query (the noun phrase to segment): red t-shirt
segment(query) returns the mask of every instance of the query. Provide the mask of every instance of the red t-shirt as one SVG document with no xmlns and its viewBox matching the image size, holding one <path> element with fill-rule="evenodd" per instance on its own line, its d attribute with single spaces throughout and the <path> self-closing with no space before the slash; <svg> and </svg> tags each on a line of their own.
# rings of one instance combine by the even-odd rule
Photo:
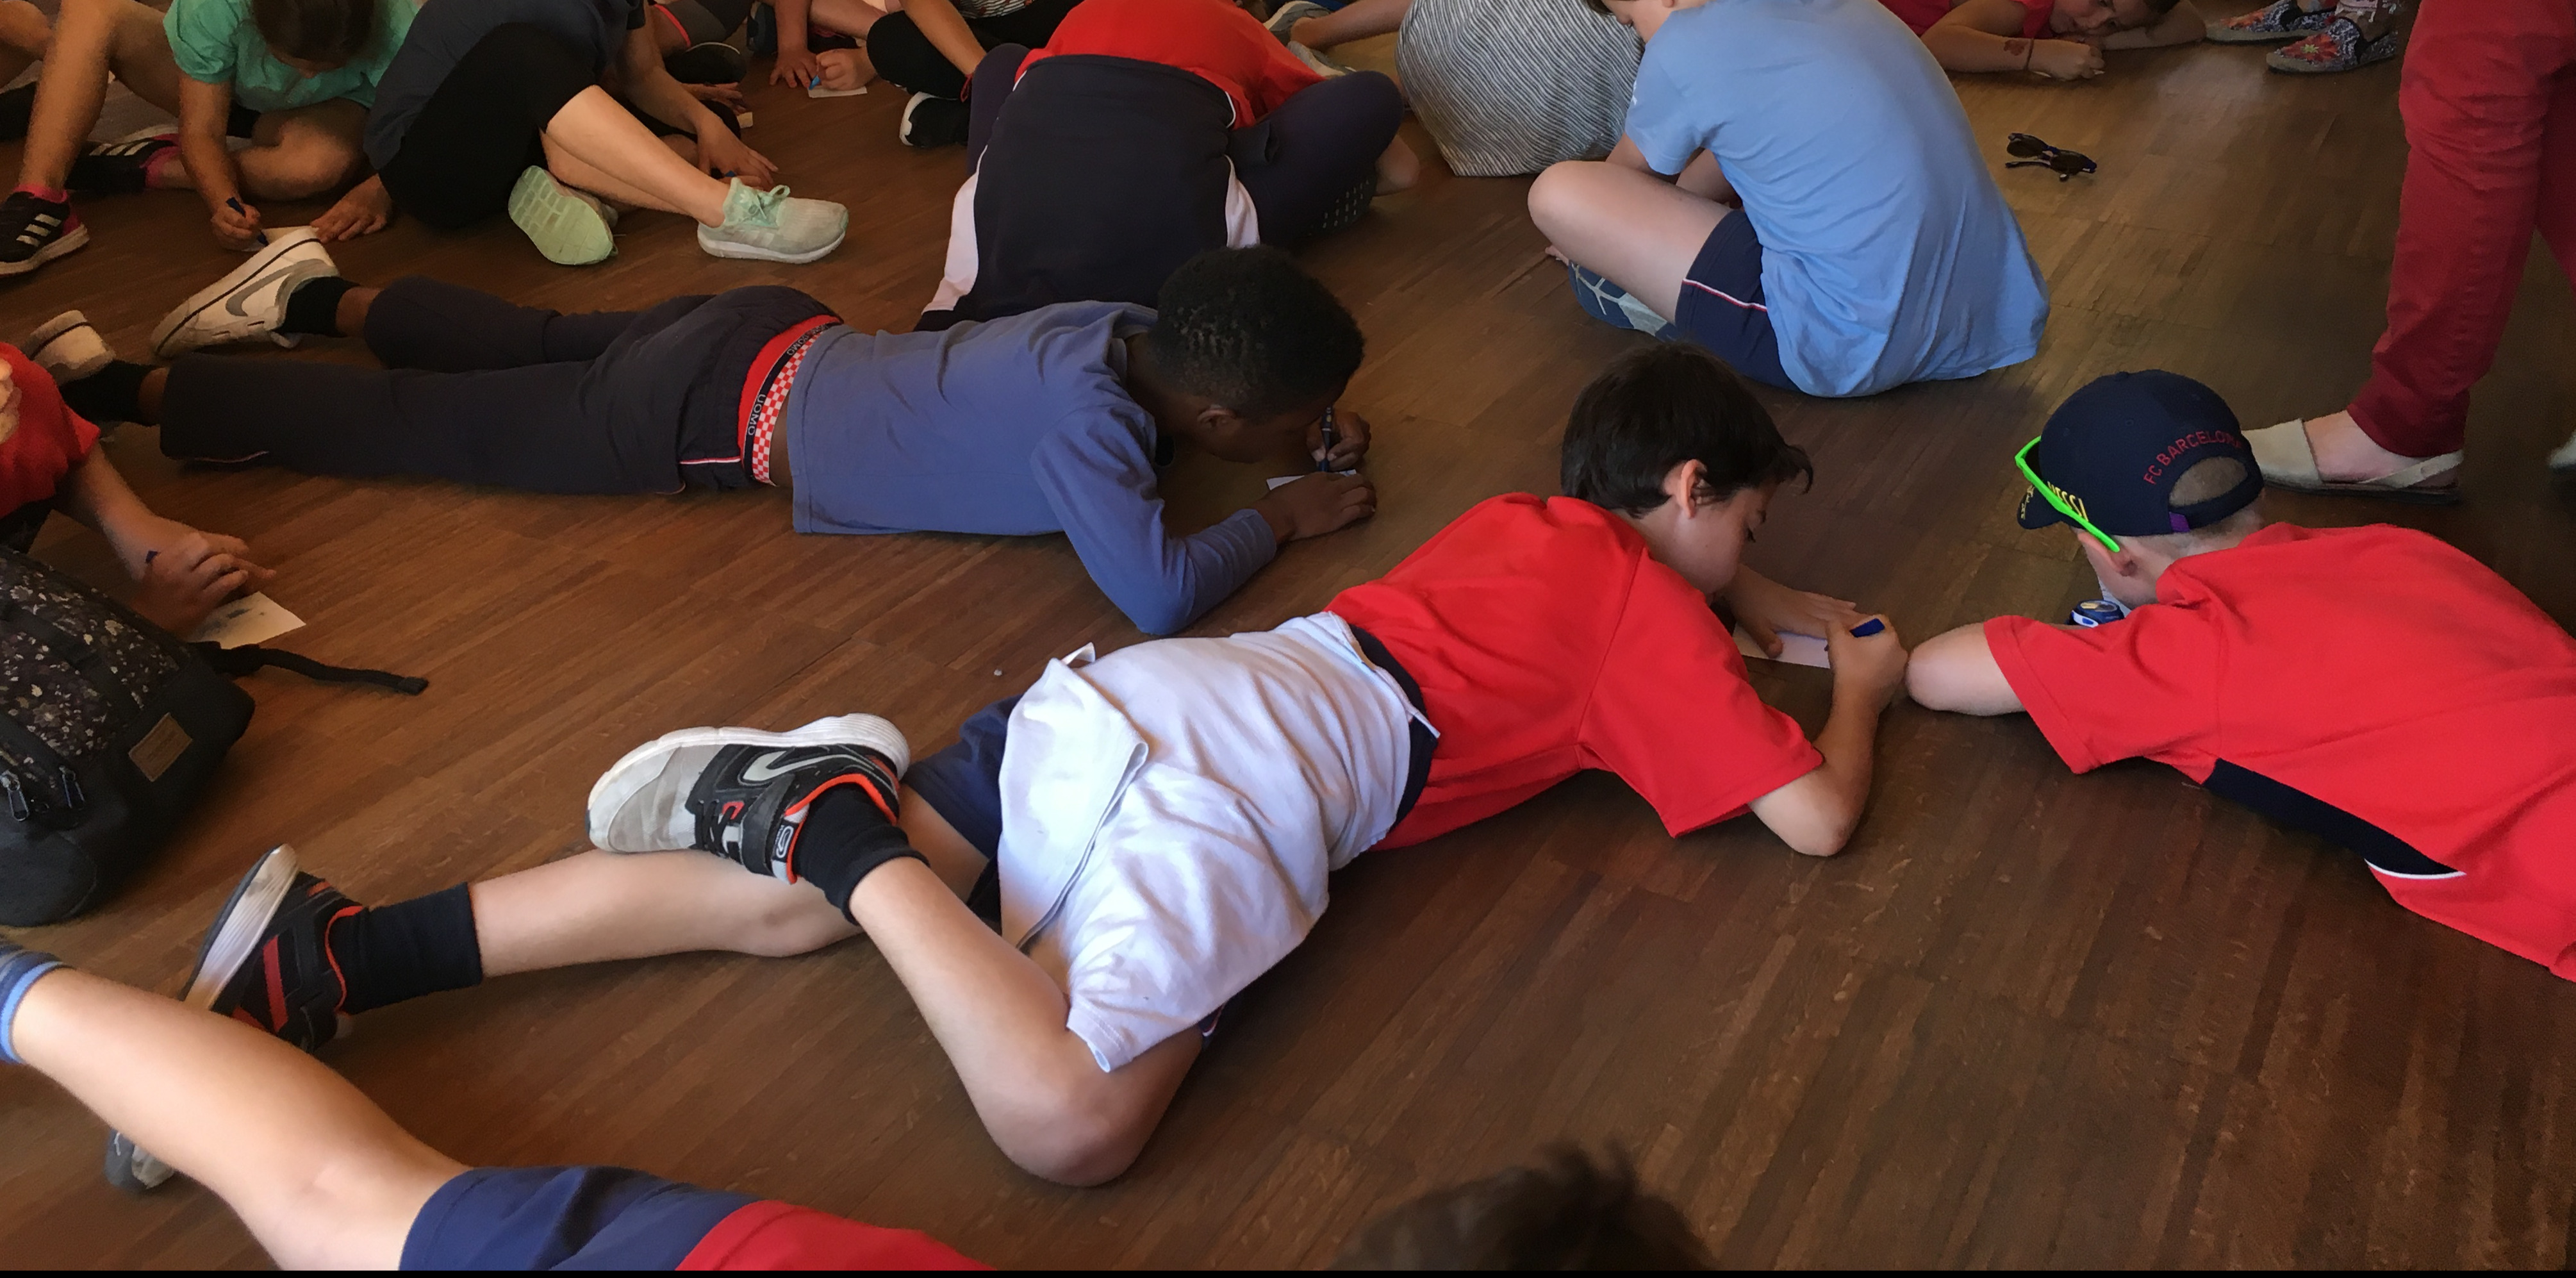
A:
<svg viewBox="0 0 2576 1278">
<path fill-rule="evenodd" d="M 1066 15 L 1045 47 L 1032 52 L 1021 64 L 1021 76 L 1043 59 L 1058 54 L 1104 55 L 1154 62 L 1195 73 L 1227 93 L 1235 108 L 1234 128 L 1249 127 L 1301 89 L 1321 82 L 1322 77 L 1305 66 L 1251 15 L 1224 0 L 1085 0 Z"/>
<path fill-rule="evenodd" d="M 1884 6 L 1897 15 L 1918 37 L 1955 7 L 1955 0 L 1881 0 Z M 2047 35 L 2055 0 L 2022 0 L 2026 10 L 2020 35 L 2024 38 L 2035 39 Z"/>
<path fill-rule="evenodd" d="M 0 446 L 0 516 L 54 496 L 67 474 L 87 457 L 98 440 L 98 429 L 66 406 L 53 379 L 15 347 L 0 342 L 0 354 L 14 380 L 17 403 L 18 427 Z"/>
<path fill-rule="evenodd" d="M 1583 769 L 1608 769 L 1645 797 L 1674 835 L 1737 815 L 1749 802 L 1817 768 L 1823 760 L 1793 719 L 1758 699 L 1730 633 L 1701 594 L 1649 553 L 1643 538 L 1614 514 L 1581 500 L 1509 494 L 1484 501 L 1454 521 L 1384 577 L 1341 593 L 1329 610 L 1376 636 L 1421 688 L 1427 717 L 1440 736 L 1419 803 L 1379 846 L 1400 846 L 1428 839 L 1514 806 Z"/>
<path fill-rule="evenodd" d="M 2425 533 L 2384 526 L 2321 531 L 2274 524 L 2232 549 L 2182 559 L 2159 580 L 2158 603 L 2096 630 L 2065 630 L 2018 616 L 1992 619 L 1984 630 L 2001 670 L 2052 746 L 2078 772 L 2134 755 L 2165 762 L 2220 793 L 2359 851 L 2394 897 L 2412 910 L 2576 978 L 2576 640 L 2494 572 Z"/>
<path fill-rule="evenodd" d="M 916 1231 L 881 1228 L 783 1202 L 761 1200 L 734 1211 L 711 1229 L 676 1267 L 680 1270 L 981 1270 L 989 1268 Z"/>
</svg>

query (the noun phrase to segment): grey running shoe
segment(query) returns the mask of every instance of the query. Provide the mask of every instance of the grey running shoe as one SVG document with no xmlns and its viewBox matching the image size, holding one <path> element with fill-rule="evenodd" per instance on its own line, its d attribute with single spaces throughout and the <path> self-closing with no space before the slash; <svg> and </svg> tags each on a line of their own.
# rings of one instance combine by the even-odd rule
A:
<svg viewBox="0 0 2576 1278">
<path fill-rule="evenodd" d="M 625 755 L 597 781 L 588 799 L 587 820 L 591 841 L 605 851 L 629 853 L 691 848 L 734 860 L 755 872 L 792 881 L 786 859 L 795 828 L 792 822 L 819 793 L 840 784 L 858 784 L 889 814 L 895 809 L 898 780 L 909 765 L 909 745 L 894 724 L 876 716 L 860 714 L 825 718 L 784 733 L 738 728 L 698 728 L 669 733 Z"/>
<path fill-rule="evenodd" d="M 848 210 L 835 202 L 791 198 L 789 188 L 781 186 L 762 192 L 733 179 L 726 199 L 721 227 L 699 226 L 698 239 L 702 250 L 713 256 L 800 264 L 813 262 L 831 253 L 846 238 Z"/>
<path fill-rule="evenodd" d="M 545 168 L 533 166 L 525 169 L 513 188 L 507 205 L 510 218 L 551 263 L 576 266 L 596 263 L 614 254 L 615 212 L 598 198 L 560 183 Z"/>
<path fill-rule="evenodd" d="M 339 275 L 336 265 L 316 232 L 307 226 L 271 232 L 270 242 L 253 254 L 249 261 L 185 301 L 162 320 L 152 334 L 152 356 L 163 361 L 200 348 L 267 337 L 281 346 L 293 347 L 301 339 L 275 332 L 284 321 L 287 299 L 297 286 L 309 279 Z"/>
<path fill-rule="evenodd" d="M 1327 16 L 1332 11 L 1313 0 L 1291 0 L 1274 11 L 1264 25 L 1283 44 L 1291 44 L 1293 29 L 1296 23 L 1307 18 Z"/>
</svg>

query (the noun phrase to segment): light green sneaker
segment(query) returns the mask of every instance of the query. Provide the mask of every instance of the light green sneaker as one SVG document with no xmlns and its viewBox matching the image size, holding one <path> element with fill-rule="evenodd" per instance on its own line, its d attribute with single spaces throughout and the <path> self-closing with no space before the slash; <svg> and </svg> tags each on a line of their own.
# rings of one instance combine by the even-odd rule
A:
<svg viewBox="0 0 2576 1278">
<path fill-rule="evenodd" d="M 701 224 L 697 234 L 701 248 L 712 256 L 800 264 L 814 262 L 835 250 L 846 236 L 849 216 L 845 207 L 828 201 L 790 198 L 788 187 L 780 186 L 762 192 L 733 179 L 726 197 L 723 226 L 711 228 Z"/>
<path fill-rule="evenodd" d="M 604 202 L 589 194 L 559 183 L 545 168 L 528 167 L 515 184 L 508 201 L 508 215 L 549 261 L 564 265 L 586 265 L 604 260 L 615 253 L 613 231 L 616 215 Z"/>
</svg>

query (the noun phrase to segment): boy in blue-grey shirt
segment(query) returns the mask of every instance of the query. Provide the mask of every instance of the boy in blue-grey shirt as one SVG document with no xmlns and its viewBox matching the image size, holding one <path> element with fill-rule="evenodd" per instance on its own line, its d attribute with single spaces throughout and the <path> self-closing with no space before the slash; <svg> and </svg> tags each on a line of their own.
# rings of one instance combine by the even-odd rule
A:
<svg viewBox="0 0 2576 1278">
<path fill-rule="evenodd" d="M 1647 43 L 1622 141 L 1607 161 L 1563 161 L 1543 173 L 1528 196 L 1532 218 L 1572 267 L 1577 298 L 1587 311 L 1617 325 L 1700 342 L 1754 380 L 1819 396 L 1863 396 L 1915 381 L 1970 377 L 2032 357 L 2048 312 L 2045 284 L 1977 148 L 1954 90 L 1923 44 L 1876 0 L 1586 0 L 1634 28 Z"/>
<path fill-rule="evenodd" d="M 1182 439 L 1230 461 L 1267 461 L 1302 440 L 1328 471 L 1349 471 L 1370 445 L 1365 419 L 1340 413 L 1327 451 L 1321 421 L 1363 358 L 1362 333 L 1333 295 L 1276 249 L 1218 250 L 1191 259 L 1163 286 L 1158 308 L 1080 301 L 932 333 L 865 333 L 841 324 L 821 301 L 775 285 L 670 300 L 643 312 L 566 315 L 516 306 L 475 290 L 412 276 L 375 290 L 342 279 L 318 244 L 280 244 L 165 318 L 155 346 L 180 351 L 267 335 L 362 335 L 387 368 L 238 360 L 187 353 L 166 369 L 121 362 L 64 387 L 65 399 L 92 419 L 158 423 L 165 454 L 194 461 L 264 460 L 317 474 L 429 476 L 543 492 L 664 494 L 688 488 L 793 487 L 795 528 L 808 532 L 1065 533 L 1096 584 L 1144 631 L 1178 631 L 1243 584 L 1286 540 L 1332 532 L 1373 512 L 1374 488 L 1359 474 L 1309 474 L 1192 536 L 1166 532 L 1156 471 Z"/>
</svg>

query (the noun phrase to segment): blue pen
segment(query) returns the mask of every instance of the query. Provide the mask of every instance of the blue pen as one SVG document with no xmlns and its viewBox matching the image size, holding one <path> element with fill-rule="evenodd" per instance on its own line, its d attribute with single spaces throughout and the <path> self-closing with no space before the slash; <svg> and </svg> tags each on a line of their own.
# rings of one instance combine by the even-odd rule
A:
<svg viewBox="0 0 2576 1278">
<path fill-rule="evenodd" d="M 1323 411 L 1321 427 L 1322 449 L 1323 455 L 1317 462 L 1316 469 L 1320 472 L 1329 472 L 1331 455 L 1336 444 L 1336 437 L 1334 409 L 1329 406 Z"/>
<path fill-rule="evenodd" d="M 1851 629 L 1849 633 L 1854 637 L 1868 637 L 1883 632 L 1886 628 L 1885 623 L 1878 618 L 1872 617 L 1861 624 Z"/>
<path fill-rule="evenodd" d="M 236 212 L 248 216 L 248 210 L 237 198 L 228 197 L 226 201 L 227 206 Z M 256 243 L 265 247 L 270 241 L 264 231 L 255 231 Z"/>
</svg>

